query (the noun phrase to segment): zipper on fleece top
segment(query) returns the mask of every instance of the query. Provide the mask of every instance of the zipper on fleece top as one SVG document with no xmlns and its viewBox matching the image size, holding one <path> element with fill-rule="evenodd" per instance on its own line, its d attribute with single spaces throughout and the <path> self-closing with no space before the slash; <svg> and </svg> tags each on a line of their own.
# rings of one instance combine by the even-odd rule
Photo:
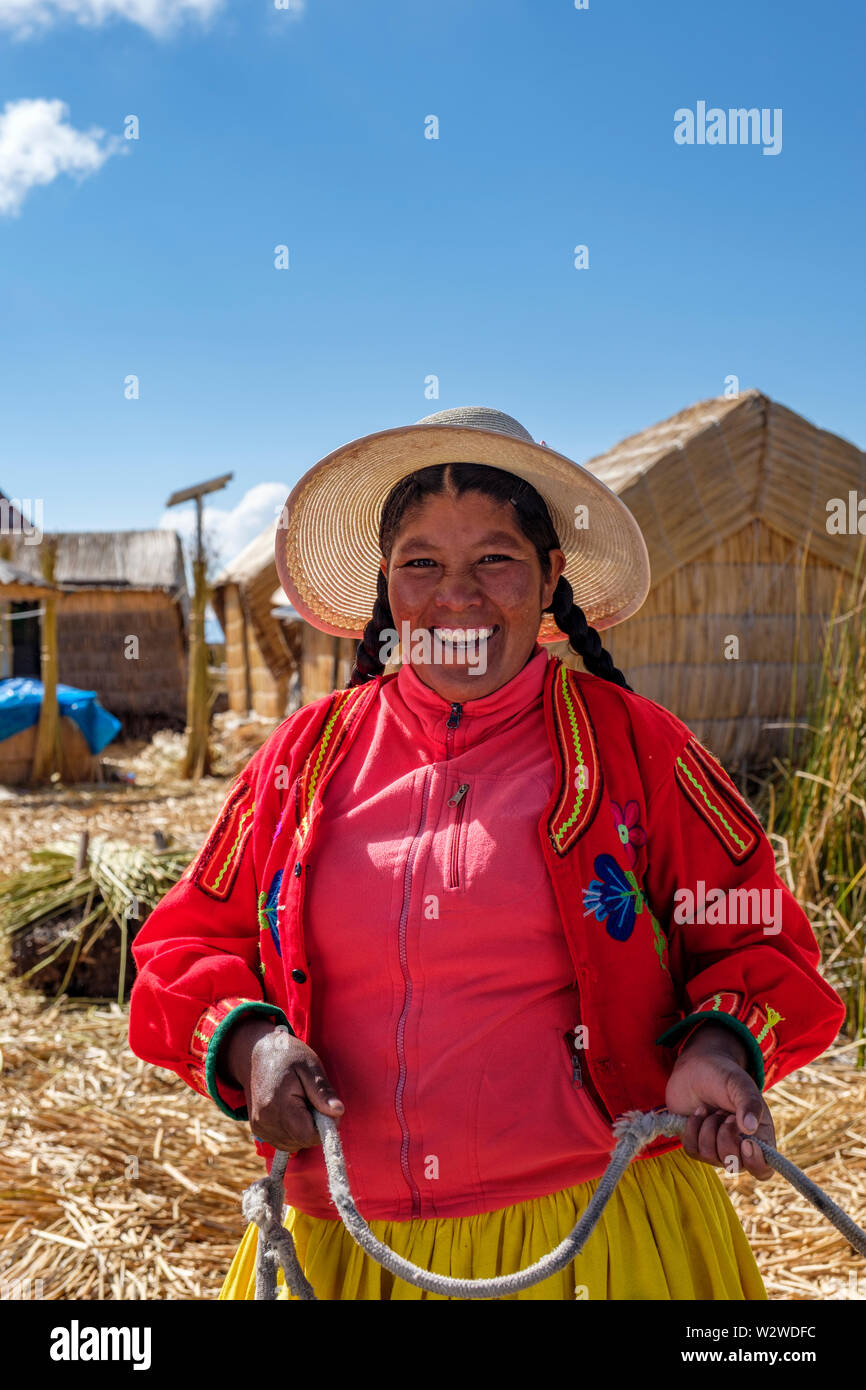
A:
<svg viewBox="0 0 866 1390">
<path fill-rule="evenodd" d="M 455 888 L 460 886 L 459 865 L 459 852 L 461 831 L 467 805 L 468 783 L 461 783 L 447 804 L 457 808 L 450 832 L 448 858 L 448 887 Z"/>
<path fill-rule="evenodd" d="M 407 1072 L 405 1048 L 405 1030 L 412 999 L 412 982 L 409 970 L 406 943 L 408 914 L 411 900 L 412 876 L 420 839 L 425 827 L 431 772 L 429 766 L 425 773 L 419 822 L 408 851 L 404 872 L 403 895 L 398 931 L 398 951 L 404 983 L 404 1001 L 397 1025 L 396 1043 L 398 1059 L 398 1077 L 395 1092 L 395 1108 L 401 1131 L 401 1169 L 411 1195 L 413 1218 L 420 1216 L 421 1206 L 420 1192 L 412 1176 L 409 1160 L 410 1136 L 403 1103 Z M 446 758 L 450 757 L 453 746 L 454 732 L 459 725 L 463 706 L 456 702 L 452 704 L 446 726 Z"/>
<path fill-rule="evenodd" d="M 411 1195 L 413 1218 L 420 1216 L 421 1208 L 420 1192 L 412 1176 L 409 1161 L 410 1136 L 403 1105 L 403 1095 L 405 1088 L 407 1071 L 405 1048 L 405 1029 L 412 998 L 412 982 L 409 970 L 406 944 L 407 926 L 412 886 L 412 874 L 420 840 L 425 826 L 431 774 L 432 769 L 428 767 L 425 772 L 422 801 L 418 825 L 409 848 L 404 871 L 402 904 L 398 930 L 398 945 L 400 962 L 404 983 L 404 1001 L 397 1025 L 396 1043 L 398 1059 L 398 1077 L 395 1092 L 395 1108 L 401 1131 L 401 1169 Z"/>
</svg>

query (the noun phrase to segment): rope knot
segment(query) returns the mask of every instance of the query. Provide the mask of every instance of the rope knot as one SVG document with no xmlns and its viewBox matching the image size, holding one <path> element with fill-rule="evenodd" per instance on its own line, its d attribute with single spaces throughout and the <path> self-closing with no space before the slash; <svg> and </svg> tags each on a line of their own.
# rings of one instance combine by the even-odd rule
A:
<svg viewBox="0 0 866 1390">
<path fill-rule="evenodd" d="M 269 1190 L 270 1181 L 267 1177 L 257 1181 L 244 1191 L 241 1202 L 243 1214 L 247 1221 L 255 1224 L 260 1227 L 266 1225 L 270 1214 L 269 1205 Z"/>
</svg>

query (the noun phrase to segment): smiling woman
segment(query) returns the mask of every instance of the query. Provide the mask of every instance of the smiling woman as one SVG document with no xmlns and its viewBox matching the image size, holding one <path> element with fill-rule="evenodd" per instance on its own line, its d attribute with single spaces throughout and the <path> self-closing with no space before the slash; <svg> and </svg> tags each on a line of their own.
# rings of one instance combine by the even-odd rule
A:
<svg viewBox="0 0 866 1390">
<path fill-rule="evenodd" d="M 263 1158 L 287 1150 L 287 1218 L 304 1272 L 321 1299 L 427 1298 L 370 1261 L 335 1217 L 311 1109 L 337 1117 L 358 1208 L 378 1237 L 414 1263 L 458 1277 L 491 1278 L 528 1265 L 573 1229 L 607 1165 L 616 1115 L 663 1106 L 690 1117 L 683 1139 L 657 1139 L 626 1172 L 585 1250 L 561 1273 L 514 1297 L 555 1299 L 765 1299 L 753 1255 L 714 1166 L 736 1164 L 765 1179 L 770 1171 L 748 1133 L 773 1143 L 772 1119 L 761 1092 L 833 1042 L 845 1009 L 817 972 L 818 951 L 806 916 L 776 874 L 772 846 L 723 769 L 673 714 L 632 692 L 598 635 L 639 608 L 649 584 L 646 546 L 628 509 L 591 474 L 533 440 L 511 416 L 471 407 L 351 442 L 314 466 L 291 494 L 276 541 L 282 586 L 299 612 L 321 630 L 360 638 L 350 686 L 298 711 L 274 732 L 241 775 L 198 858 L 138 934 L 129 1039 L 138 1056 L 173 1069 L 230 1115 L 250 1121 Z M 675 903 L 696 877 L 718 889 L 779 891 L 782 929 L 679 921 Z M 222 1298 L 254 1297 L 255 1229 L 250 1227 L 226 1279 Z M 587 669 L 573 672 L 543 649 L 564 635 Z M 383 669 L 398 632 L 402 661 L 396 674 Z"/>
<path fill-rule="evenodd" d="M 522 668 L 536 642 L 544 613 L 550 612 L 589 670 L 627 686 L 573 598 L 572 588 L 563 575 L 567 561 L 543 499 L 527 482 L 509 472 L 476 463 L 460 462 L 436 465 L 409 474 L 394 486 L 384 503 L 378 538 L 382 554 L 374 615 L 364 632 L 351 683 L 382 672 L 381 631 L 408 624 L 411 633 L 430 632 L 444 645 L 453 630 L 486 631 L 487 637 L 476 637 L 478 656 L 445 669 L 433 650 L 430 660 L 411 658 L 420 679 L 450 701 L 479 698 L 508 681 Z"/>
<path fill-rule="evenodd" d="M 421 470 L 399 483 L 385 501 L 380 532 L 382 552 L 379 613 L 390 627 L 407 624 L 411 633 L 426 633 L 437 640 L 428 660 L 411 660 L 419 678 L 449 701 L 481 698 L 510 680 L 525 664 L 535 644 L 543 611 L 549 608 L 566 561 L 551 526 L 533 525 L 529 508 L 518 510 L 515 494 L 520 482 L 509 473 L 475 464 L 452 463 Z M 375 617 L 362 642 L 362 653 L 374 654 L 382 639 Z M 365 667 L 356 664 L 353 681 L 376 673 L 376 656 Z M 445 665 L 440 656 L 446 646 L 455 660 Z M 477 652 L 464 653 L 468 633 Z M 544 533 L 534 542 L 533 529 Z"/>
</svg>

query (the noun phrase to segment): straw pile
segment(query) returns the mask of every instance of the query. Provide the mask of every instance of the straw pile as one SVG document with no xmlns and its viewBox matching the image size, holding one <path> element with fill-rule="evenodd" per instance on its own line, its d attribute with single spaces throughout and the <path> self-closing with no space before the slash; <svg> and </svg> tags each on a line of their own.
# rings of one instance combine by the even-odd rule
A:
<svg viewBox="0 0 866 1390">
<path fill-rule="evenodd" d="M 32 867 L 0 878 L 0 940 L 9 944 L 10 972 L 55 995 L 115 996 L 121 1003 L 134 975 L 129 946 L 141 924 L 178 879 L 191 858 L 190 851 L 133 847 L 99 836 L 91 842 L 85 863 L 83 857 L 84 846 L 69 838 L 31 851 Z"/>
<path fill-rule="evenodd" d="M 245 1227 L 238 1202 L 242 1189 L 262 1171 L 246 1126 L 231 1121 L 169 1073 L 143 1065 L 126 1048 L 126 1013 L 115 1006 L 79 1008 L 63 1001 L 48 1007 L 18 987 L 0 988 L 0 1037 L 7 1108 L 0 1130 L 0 1279 L 14 1298 L 16 1281 L 42 1280 L 41 1296 L 50 1299 L 214 1299 Z M 770 1092 L 780 1148 L 817 1180 L 861 1225 L 866 1221 L 866 1075 L 849 1065 L 850 1051 L 803 1069 Z M 840 1236 L 778 1176 L 764 1185 L 745 1177 L 726 1181 L 739 1216 L 751 1240 L 772 1298 L 797 1299 L 866 1297 L 866 1269 Z"/>
<path fill-rule="evenodd" d="M 804 1067 L 771 1089 L 767 1098 L 775 1121 L 778 1150 L 809 1174 L 860 1226 L 866 1228 L 866 1074 L 845 1060 L 853 1055 L 851 1047 L 831 1051 L 813 1065 Z M 753 1249 L 771 1299 L 866 1299 L 866 1264 L 831 1225 L 784 1180 L 776 1176 L 765 1184 L 740 1178 L 728 1192 Z"/>
<path fill-rule="evenodd" d="M 7 1297 L 41 1296 L 47 1299 L 207 1299 L 215 1297 L 245 1226 L 238 1203 L 241 1190 L 262 1171 L 247 1126 L 232 1122 L 167 1072 L 145 1066 L 126 1047 L 126 1013 L 115 1006 L 76 1008 L 65 1001 L 46 1007 L 22 989 L 0 988 L 0 1046 L 3 1052 L 5 1116 L 0 1127 L 0 1282 Z"/>
</svg>

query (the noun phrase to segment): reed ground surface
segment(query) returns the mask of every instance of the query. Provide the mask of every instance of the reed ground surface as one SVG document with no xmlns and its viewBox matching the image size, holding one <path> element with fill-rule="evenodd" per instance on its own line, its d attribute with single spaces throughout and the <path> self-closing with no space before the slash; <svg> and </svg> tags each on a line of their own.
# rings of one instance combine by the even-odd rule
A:
<svg viewBox="0 0 866 1390">
<path fill-rule="evenodd" d="M 54 1001 L 0 977 L 0 1080 L 4 1100 L 0 1122 L 0 1283 L 3 1296 L 53 1299 L 214 1299 L 245 1227 L 239 1201 L 242 1189 L 262 1172 L 247 1126 L 229 1120 L 170 1073 L 144 1065 L 126 1046 L 126 1007 L 65 999 Z M 136 772 L 135 784 L 8 793 L 0 797 L 0 840 L 7 849 L 6 864 L 24 865 L 29 849 L 87 829 L 138 845 L 151 845 L 154 830 L 197 849 L 222 802 L 228 782 L 269 730 L 261 725 L 232 726 L 230 720 L 219 729 L 219 776 L 189 785 L 174 774 L 182 739 L 169 734 L 113 751 L 113 760 Z M 866 1072 L 852 1066 L 856 1051 L 837 1048 L 768 1092 L 781 1151 L 803 1168 L 861 1225 L 866 1224 Z M 742 1176 L 724 1182 L 753 1247 L 771 1299 L 866 1299 L 866 1268 L 840 1235 L 778 1176 L 764 1184 Z"/>
</svg>

